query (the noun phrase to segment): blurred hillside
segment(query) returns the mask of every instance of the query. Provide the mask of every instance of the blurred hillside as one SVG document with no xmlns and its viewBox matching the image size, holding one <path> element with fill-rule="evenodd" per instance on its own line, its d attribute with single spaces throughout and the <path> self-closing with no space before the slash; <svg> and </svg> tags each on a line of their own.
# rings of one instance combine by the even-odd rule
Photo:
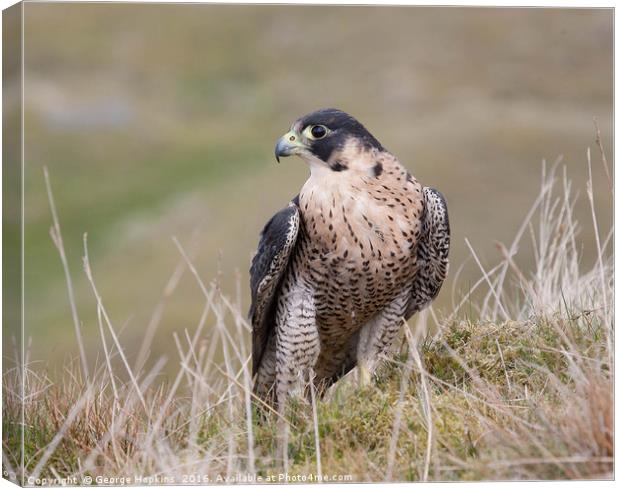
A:
<svg viewBox="0 0 620 488">
<path fill-rule="evenodd" d="M 273 161 L 273 144 L 298 116 L 320 107 L 334 106 L 352 113 L 423 182 L 441 189 L 448 199 L 453 235 L 451 280 L 445 287 L 435 309 L 450 311 L 452 290 L 467 290 L 479 272 L 470 260 L 454 284 L 455 271 L 470 256 L 463 240 L 468 237 L 487 267 L 499 260 L 493 242 L 509 240 L 538 193 L 542 158 L 552 161 L 562 153 L 572 178 L 585 188 L 587 146 L 593 149 L 595 188 L 608 188 L 594 143 L 592 117 L 597 115 L 609 156 L 612 152 L 612 11 L 608 10 L 258 6 L 77 4 L 29 4 L 25 5 L 26 336 L 32 336 L 34 359 L 49 359 L 77 353 L 61 265 L 48 233 L 51 221 L 41 168 L 49 166 L 87 342 L 93 348 L 98 338 L 95 303 L 81 268 L 82 234 L 88 232 L 93 272 L 111 317 L 134 358 L 150 316 L 180 256 L 170 237 L 174 235 L 188 248 L 193 233 L 195 262 L 205 281 L 220 277 L 224 292 L 235 295 L 237 269 L 241 284 L 241 300 L 248 305 L 247 269 L 263 223 L 297 193 L 309 171 L 300 160 Z M 154 353 L 176 354 L 170 332 L 195 329 L 203 307 L 202 294 L 188 272 L 167 305 Z M 611 201 L 606 190 L 597 202 L 601 229 L 607 231 L 611 224 Z M 594 257 L 592 228 L 583 228 L 585 262 Z M 589 210 L 583 197 L 576 210 L 586 223 Z"/>
</svg>

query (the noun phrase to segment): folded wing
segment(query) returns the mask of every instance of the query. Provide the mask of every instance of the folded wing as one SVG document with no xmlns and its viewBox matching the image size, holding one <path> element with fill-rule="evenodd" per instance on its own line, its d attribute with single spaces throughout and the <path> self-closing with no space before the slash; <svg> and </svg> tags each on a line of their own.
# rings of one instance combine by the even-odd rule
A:
<svg viewBox="0 0 620 488">
<path fill-rule="evenodd" d="M 251 304 L 249 315 L 252 325 L 252 375 L 256 374 L 265 349 L 270 332 L 275 325 L 275 308 L 280 283 L 287 268 L 297 240 L 300 216 L 296 198 L 285 208 L 281 210 L 272 217 L 265 226 L 261 234 L 257 252 L 252 261 L 250 270 Z"/>
<path fill-rule="evenodd" d="M 448 259 L 450 244 L 450 230 L 447 205 L 443 195 L 436 189 L 426 187 L 423 189 L 425 200 L 425 210 L 422 227 L 422 231 L 417 250 L 418 271 L 414 280 L 411 298 L 408 305 L 405 317 L 407 319 L 417 312 L 428 306 L 438 294 L 447 275 L 448 269 Z"/>
</svg>

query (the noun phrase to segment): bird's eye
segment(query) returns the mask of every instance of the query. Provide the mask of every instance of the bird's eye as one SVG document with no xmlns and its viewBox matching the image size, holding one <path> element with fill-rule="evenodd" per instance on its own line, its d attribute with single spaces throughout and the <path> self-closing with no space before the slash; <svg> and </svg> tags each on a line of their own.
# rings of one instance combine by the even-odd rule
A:
<svg viewBox="0 0 620 488">
<path fill-rule="evenodd" d="M 327 132 L 327 128 L 325 126 L 321 125 L 316 125 L 311 128 L 310 132 L 313 138 L 316 139 L 320 139 L 326 136 Z"/>
</svg>

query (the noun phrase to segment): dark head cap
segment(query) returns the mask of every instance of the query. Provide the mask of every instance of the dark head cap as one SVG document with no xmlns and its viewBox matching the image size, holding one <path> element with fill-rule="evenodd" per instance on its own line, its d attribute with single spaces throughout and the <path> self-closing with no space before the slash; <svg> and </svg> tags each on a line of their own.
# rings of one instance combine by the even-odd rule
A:
<svg viewBox="0 0 620 488">
<path fill-rule="evenodd" d="M 352 116 L 341 110 L 333 108 L 325 108 L 308 114 L 300 118 L 294 125 L 300 134 L 312 127 L 321 126 L 327 128 L 327 133 L 325 137 L 311 141 L 310 150 L 320 159 L 327 162 L 334 150 L 342 148 L 347 141 L 352 138 L 357 140 L 363 148 L 368 149 L 374 148 L 381 151 L 383 148 L 377 139 L 358 121 Z"/>
<path fill-rule="evenodd" d="M 276 145 L 275 152 L 276 158 L 296 154 L 309 161 L 318 159 L 336 171 L 341 171 L 345 168 L 331 156 L 343 150 L 345 146 L 353 144 L 361 150 L 374 150 L 383 151 L 383 147 L 365 127 L 353 117 L 338 109 L 329 108 L 315 111 L 300 118 L 292 125 L 291 130 L 279 139 Z"/>
</svg>

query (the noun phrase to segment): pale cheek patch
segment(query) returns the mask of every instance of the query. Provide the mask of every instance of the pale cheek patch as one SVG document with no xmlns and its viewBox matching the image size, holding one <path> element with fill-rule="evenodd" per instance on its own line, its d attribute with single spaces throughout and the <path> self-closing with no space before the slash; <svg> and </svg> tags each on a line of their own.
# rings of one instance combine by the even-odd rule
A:
<svg viewBox="0 0 620 488">
<path fill-rule="evenodd" d="M 376 165 L 377 153 L 376 149 L 364 149 L 356 139 L 350 137 L 340 150 L 334 151 L 329 160 L 328 165 L 333 168 L 339 168 L 334 171 L 342 171 L 343 167 L 356 173 L 361 173 L 365 175 L 375 175 L 373 169 Z"/>
</svg>

